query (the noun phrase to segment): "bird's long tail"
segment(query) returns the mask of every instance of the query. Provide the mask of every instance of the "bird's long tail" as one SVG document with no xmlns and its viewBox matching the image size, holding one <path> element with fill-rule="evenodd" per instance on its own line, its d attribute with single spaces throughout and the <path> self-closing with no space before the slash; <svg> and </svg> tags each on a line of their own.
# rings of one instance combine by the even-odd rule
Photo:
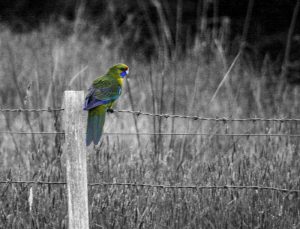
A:
<svg viewBox="0 0 300 229">
<path fill-rule="evenodd" d="M 86 138 L 86 145 L 88 146 L 92 141 L 96 146 L 100 140 L 102 133 L 105 120 L 106 112 L 107 108 L 104 106 L 98 106 L 88 111 L 87 131 Z"/>
</svg>

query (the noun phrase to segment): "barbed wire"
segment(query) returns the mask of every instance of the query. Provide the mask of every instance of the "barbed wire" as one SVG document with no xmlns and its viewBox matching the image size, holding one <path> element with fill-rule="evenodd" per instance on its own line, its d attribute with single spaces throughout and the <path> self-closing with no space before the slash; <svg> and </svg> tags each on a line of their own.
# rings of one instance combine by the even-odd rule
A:
<svg viewBox="0 0 300 229">
<path fill-rule="evenodd" d="M 60 181 L 19 181 L 11 180 L 8 180 L 4 181 L 0 181 L 0 184 L 29 184 L 46 185 L 66 185 L 67 183 L 63 181 L 62 182 Z"/>
<path fill-rule="evenodd" d="M 161 132 L 153 133 L 125 133 L 119 132 L 121 133 L 115 132 L 116 133 L 112 132 L 113 133 L 102 133 L 105 135 L 146 135 L 144 136 L 151 135 L 149 136 L 156 135 L 172 135 L 191 136 L 231 136 L 252 137 L 250 136 L 265 137 L 263 136 L 272 137 L 300 137 L 300 134 L 266 134 L 252 133 L 254 134 L 248 133 L 234 133 L 230 134 L 214 133 L 165 133 Z"/>
<path fill-rule="evenodd" d="M 243 190 L 241 189 L 260 190 L 266 190 L 282 192 L 287 193 L 300 193 L 300 190 L 296 189 L 290 189 L 267 186 L 253 185 L 248 186 L 244 185 L 239 186 L 237 185 L 206 185 L 208 186 L 200 185 L 173 185 L 153 184 L 141 183 L 119 182 L 100 182 L 98 183 L 88 183 L 88 186 L 121 186 L 142 187 L 147 188 L 170 189 L 193 189 L 197 190 L 214 189 L 223 189 L 227 190 L 232 189 L 236 189 Z M 63 182 L 57 181 L 19 181 L 7 180 L 5 181 L 0 181 L 0 184 L 23 184 L 50 185 L 67 185 L 67 182 L 61 181 Z"/>
<path fill-rule="evenodd" d="M 36 134 L 51 135 L 60 134 L 65 134 L 65 132 L 37 132 L 39 131 L 35 132 L 31 132 L 15 131 L 0 131 L 0 134 L 23 134 L 28 135 L 26 134 L 30 135 L 29 134 L 33 135 Z"/>
<path fill-rule="evenodd" d="M 251 133 L 234 133 L 230 134 L 214 133 L 166 133 L 162 132 L 152 133 L 142 133 L 122 132 L 105 132 L 107 133 L 103 133 L 103 135 L 108 135 L 112 136 L 116 135 L 123 136 L 134 136 L 138 135 L 143 136 L 154 136 L 158 135 L 173 136 L 218 136 L 223 137 L 221 136 L 234 137 L 283 137 L 287 137 L 296 138 L 300 137 L 300 134 L 271 134 Z M 0 134 L 44 134 L 46 135 L 65 134 L 65 132 L 32 132 L 12 131 L 0 131 Z"/>
<path fill-rule="evenodd" d="M 293 121 L 300 122 L 300 118 L 236 118 L 220 117 L 212 118 L 214 117 L 209 117 L 195 116 L 187 115 L 169 114 L 165 114 L 151 113 L 139 111 L 123 110 L 112 110 L 112 112 L 124 113 L 128 113 L 133 114 L 137 116 L 143 115 L 146 116 L 152 116 L 166 118 L 179 118 L 196 120 L 209 121 L 220 121 L 225 122 L 242 121 L 240 122 L 246 121 L 250 121 L 254 122 L 259 121 L 267 121 L 282 122 L 286 122 Z"/>
<path fill-rule="evenodd" d="M 62 111 L 65 109 L 63 108 L 53 108 L 47 107 L 49 108 L 35 108 L 37 109 L 33 108 L 28 109 L 22 108 L 16 108 L 12 109 L 4 108 L 0 108 L 0 112 L 51 112 Z"/>
<path fill-rule="evenodd" d="M 144 187 L 151 188 L 172 189 L 194 189 L 198 190 L 207 189 L 242 189 L 263 190 L 269 190 L 283 192 L 291 192 L 300 193 L 300 190 L 293 189 L 289 189 L 273 187 L 254 185 L 250 186 L 246 186 L 226 185 L 210 185 L 206 186 L 190 185 L 185 185 L 181 186 L 177 185 L 171 185 L 151 184 L 130 183 L 110 183 L 102 182 L 100 183 L 90 183 L 87 185 L 92 186 L 125 186 Z"/>
<path fill-rule="evenodd" d="M 171 114 L 166 113 L 162 114 L 156 113 L 152 113 L 139 111 L 125 110 L 112 109 L 109 111 L 113 112 L 124 113 L 129 113 L 138 116 L 142 115 L 145 116 L 151 116 L 165 118 L 178 118 L 195 120 L 204 121 L 213 121 L 230 122 L 241 121 L 239 122 L 253 121 L 251 122 L 261 121 L 266 122 L 264 121 L 281 122 L 300 122 L 300 118 L 264 118 L 260 117 L 248 118 L 239 118 L 217 117 L 211 117 L 193 116 L 189 115 Z M 10 109 L 6 108 L 0 108 L 0 112 L 49 112 L 62 111 L 65 109 L 63 108 L 53 108 L 47 107 L 49 108 L 39 108 L 35 109 L 33 108 L 29 109 L 21 108 Z"/>
</svg>

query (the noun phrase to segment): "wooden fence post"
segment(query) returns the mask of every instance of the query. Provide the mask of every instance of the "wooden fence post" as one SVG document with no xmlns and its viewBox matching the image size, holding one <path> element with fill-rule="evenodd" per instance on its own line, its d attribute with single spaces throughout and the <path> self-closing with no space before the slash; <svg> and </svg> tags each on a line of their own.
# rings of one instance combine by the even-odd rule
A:
<svg viewBox="0 0 300 229">
<path fill-rule="evenodd" d="M 65 137 L 65 142 L 64 151 L 66 155 L 67 190 L 68 194 L 68 215 L 69 229 L 89 229 L 88 197 L 87 176 L 86 148 L 85 143 L 85 120 L 84 111 L 82 110 L 84 99 L 84 91 L 65 91 L 64 96 L 64 115 Z"/>
</svg>

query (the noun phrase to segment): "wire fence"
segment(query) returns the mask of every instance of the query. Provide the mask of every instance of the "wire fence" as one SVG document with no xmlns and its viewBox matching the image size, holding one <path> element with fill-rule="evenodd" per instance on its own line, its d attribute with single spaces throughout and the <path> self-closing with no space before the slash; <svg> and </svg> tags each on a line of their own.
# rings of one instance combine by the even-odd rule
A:
<svg viewBox="0 0 300 229">
<path fill-rule="evenodd" d="M 132 114 L 138 116 L 148 116 L 164 118 L 177 118 L 194 120 L 205 121 L 210 121 L 231 122 L 267 122 L 265 121 L 272 122 L 300 122 L 300 118 L 265 118 L 261 117 L 245 118 L 240 118 L 218 117 L 210 117 L 194 116 L 190 115 L 172 114 L 165 113 L 163 114 L 138 111 L 128 110 L 124 110 L 110 109 L 110 112 L 127 113 Z M 0 108 L 0 112 L 51 112 L 62 111 L 65 109 L 63 108 L 52 108 L 47 108 L 28 109 L 20 108 L 16 108 L 12 109 L 4 108 Z"/>
<path fill-rule="evenodd" d="M 1 107 L 0 112 L 51 112 L 62 111 L 65 109 L 63 108 L 53 108 L 47 107 L 49 108 L 35 108 L 37 109 L 33 108 L 29 109 L 19 108 L 7 109 L 9 108 L 2 108 Z"/>
<path fill-rule="evenodd" d="M 139 111 L 127 110 L 114 110 L 110 109 L 109 112 L 127 113 L 132 114 L 137 116 L 137 117 L 141 115 L 148 116 L 164 118 L 178 118 L 205 121 L 237 122 L 282 122 L 300 122 L 300 118 L 230 118 L 226 117 L 218 118 L 196 116 L 186 115 L 170 114 L 164 113 L 166 114 L 151 113 Z M 138 135 L 143 136 L 159 135 L 174 136 L 210 136 L 247 137 L 276 137 L 299 138 L 300 134 L 269 133 L 165 133 L 161 132 L 153 133 L 148 133 L 116 132 L 113 133 L 104 133 L 104 135 L 113 135 L 134 136 Z M 48 108 L 27 109 L 21 108 L 16 108 L 12 109 L 4 108 L 0 109 L 0 112 L 59 112 L 64 110 L 64 108 L 52 108 L 48 107 Z M 55 135 L 57 134 L 62 135 L 66 132 L 50 132 L 52 131 L 44 132 L 37 131 L 35 132 L 13 131 L 0 131 L 0 134 L 22 134 L 20 135 L 29 134 L 34 134 Z"/>
<path fill-rule="evenodd" d="M 41 132 L 37 131 L 35 132 L 31 132 L 15 131 L 0 131 L 1 134 L 18 134 L 25 135 L 23 134 L 28 135 L 28 134 L 31 135 L 37 134 L 52 135 L 60 134 L 64 135 L 66 133 L 64 132 Z"/>
<path fill-rule="evenodd" d="M 249 186 L 223 185 L 209 185 L 205 186 L 193 185 L 172 185 L 152 184 L 130 183 L 117 183 L 101 182 L 99 183 L 89 183 L 88 186 L 124 186 L 166 189 L 191 189 L 195 190 L 220 189 L 226 189 L 224 190 L 235 189 L 266 190 L 287 193 L 300 193 L 300 190 L 255 185 Z M 149 113 L 147 112 L 127 110 L 110 110 L 110 112 L 127 113 L 135 115 L 138 117 L 142 115 L 147 116 L 165 118 L 178 118 L 194 120 L 205 121 L 237 122 L 282 122 L 300 122 L 300 118 L 247 118 L 209 117 L 193 116 L 189 115 Z M 127 136 L 144 135 L 162 135 L 205 136 L 227 136 L 232 137 L 236 136 L 241 137 L 249 137 L 253 136 L 262 137 L 300 137 L 300 134 L 265 133 L 163 133 L 161 132 L 153 133 L 111 132 L 108 132 L 103 135 L 123 135 Z M 0 184 L 24 184 L 31 185 L 29 184 L 44 185 L 67 185 L 67 183 L 63 181 L 19 181 L 7 180 L 5 181 L 0 181 Z M 60 112 L 64 110 L 64 108 L 52 108 L 27 109 L 20 108 L 10 109 L 0 109 L 0 112 Z M 5 131 L 0 131 L 3 134 L 46 134 L 53 135 L 60 134 L 64 135 L 66 132 L 41 132 Z"/>
<path fill-rule="evenodd" d="M 138 116 L 142 115 L 147 116 L 166 118 L 178 118 L 195 120 L 204 121 L 211 121 L 232 122 L 237 122 L 235 121 L 242 122 L 248 121 L 253 122 L 260 122 L 260 121 L 264 122 L 268 121 L 277 122 L 289 122 L 293 121 L 296 122 L 300 122 L 300 118 L 264 118 L 260 117 L 248 118 L 238 118 L 218 117 L 211 117 L 193 116 L 189 115 L 169 114 L 165 114 L 151 113 L 139 111 L 123 110 L 113 110 L 113 112 L 126 113 L 134 114 L 134 115 Z"/>
<path fill-rule="evenodd" d="M 275 134 L 253 133 L 235 133 L 231 134 L 215 133 L 166 133 L 162 132 L 150 133 L 146 133 L 120 132 L 105 132 L 107 133 L 103 133 L 103 135 L 112 136 L 138 136 L 136 135 L 143 136 L 195 136 L 203 136 L 230 137 L 278 137 L 295 138 L 299 138 L 300 134 Z M 0 134 L 10 134 L 31 135 L 40 134 L 47 135 L 63 135 L 66 133 L 64 132 L 32 132 L 12 131 L 0 131 Z"/>
<path fill-rule="evenodd" d="M 199 185 L 173 185 L 151 184 L 137 183 L 123 182 L 125 183 L 119 182 L 100 182 L 98 183 L 88 183 L 88 186 L 92 187 L 95 186 L 126 186 L 146 188 L 170 189 L 183 189 L 204 190 L 221 189 L 225 190 L 234 189 L 232 190 L 237 189 L 242 190 L 240 189 L 253 190 L 266 190 L 279 192 L 286 193 L 300 193 L 300 190 L 296 189 L 290 189 L 267 186 L 253 185 L 248 186 L 244 185 L 205 185 L 207 186 Z M 0 184 L 20 184 L 33 185 L 31 184 L 40 185 L 67 185 L 67 182 L 53 181 L 19 181 L 7 180 L 5 181 L 0 181 Z"/>
</svg>

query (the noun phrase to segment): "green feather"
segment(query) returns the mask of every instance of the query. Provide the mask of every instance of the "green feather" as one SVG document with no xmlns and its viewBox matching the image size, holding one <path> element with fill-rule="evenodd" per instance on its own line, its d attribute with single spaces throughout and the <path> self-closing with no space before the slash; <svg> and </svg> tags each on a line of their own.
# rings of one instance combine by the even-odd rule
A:
<svg viewBox="0 0 300 229">
<path fill-rule="evenodd" d="M 102 105 L 90 110 L 89 109 L 88 116 L 87 130 L 86 139 L 86 143 L 87 147 L 92 142 L 94 142 L 95 145 L 99 143 L 103 130 L 105 119 L 107 107 Z"/>
</svg>

